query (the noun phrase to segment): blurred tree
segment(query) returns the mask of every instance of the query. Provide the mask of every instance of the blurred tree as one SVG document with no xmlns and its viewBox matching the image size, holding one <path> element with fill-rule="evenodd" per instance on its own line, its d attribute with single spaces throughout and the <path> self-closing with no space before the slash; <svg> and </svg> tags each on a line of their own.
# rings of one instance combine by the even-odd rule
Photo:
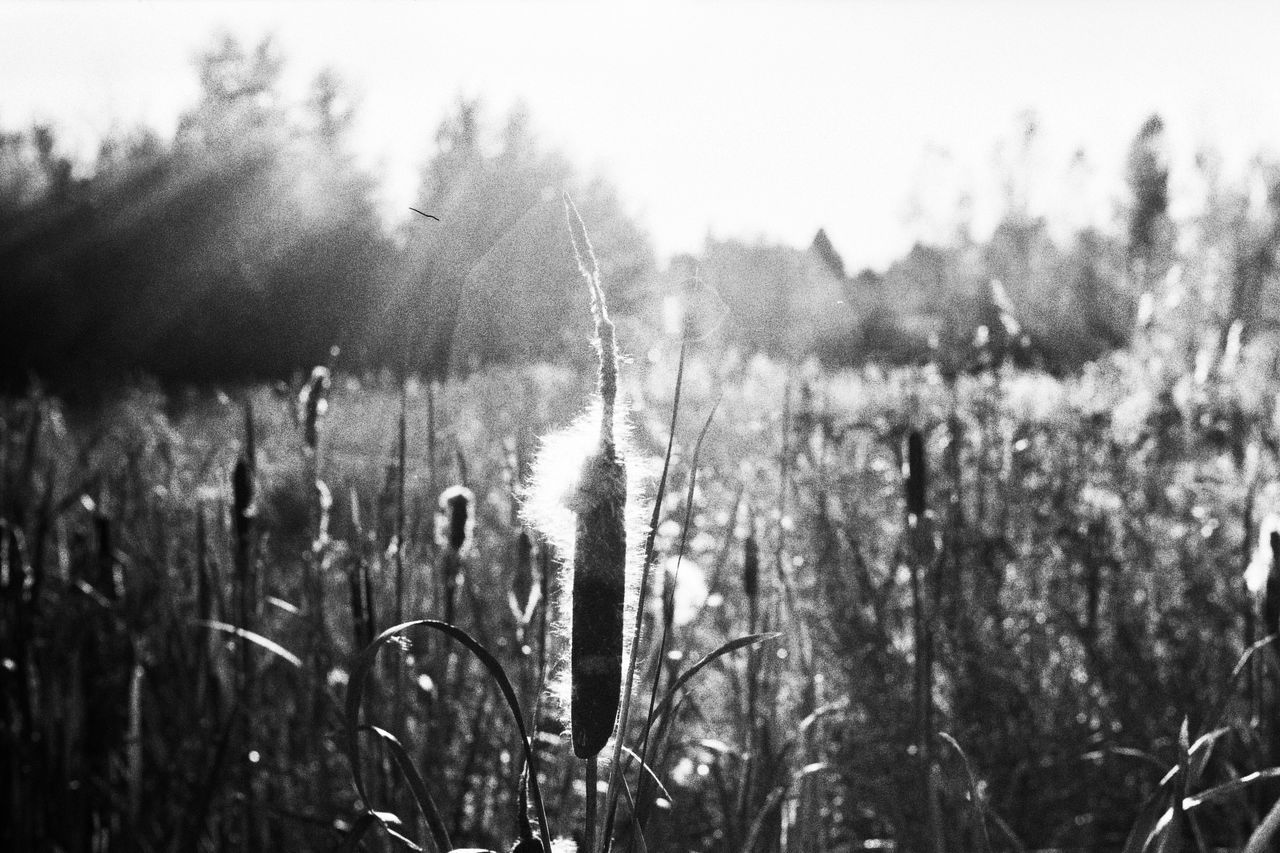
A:
<svg viewBox="0 0 1280 853">
<path fill-rule="evenodd" d="M 1129 252 L 1131 263 L 1140 263 L 1144 269 L 1139 278 L 1155 276 L 1163 272 L 1161 257 L 1166 258 L 1172 247 L 1173 229 L 1168 213 L 1168 193 L 1169 167 L 1165 148 L 1164 125 L 1159 115 L 1151 115 L 1141 127 L 1130 148 L 1127 177 L 1131 198 L 1128 221 Z"/>
<path fill-rule="evenodd" d="M 373 180 L 356 168 L 346 146 L 351 111 L 342 105 L 342 86 L 328 73 L 316 80 L 311 100 L 301 112 L 285 102 L 278 89 L 282 61 L 268 41 L 249 51 L 227 36 L 199 60 L 200 100 L 182 119 L 170 144 L 144 133 L 104 140 L 92 179 L 73 184 L 48 132 L 33 135 L 34 155 L 6 146 L 1 176 L 25 198 L 23 227 L 6 227 L 0 246 L 8 304 L 0 361 L 11 384 L 33 371 L 59 384 L 86 383 L 143 372 L 176 379 L 228 379 L 284 375 L 325 359 L 332 347 L 361 333 L 380 266 L 389 254 L 372 202 Z"/>
<path fill-rule="evenodd" d="M 1260 184 L 1259 202 L 1251 212 L 1243 203 L 1238 209 L 1241 215 L 1233 231 L 1235 239 L 1231 249 L 1232 265 L 1223 332 L 1231 320 L 1242 320 L 1245 339 L 1260 328 L 1275 328 L 1280 318 L 1272 304 L 1270 312 L 1263 310 L 1269 284 L 1273 284 L 1277 270 L 1277 252 L 1280 248 L 1280 165 L 1258 163 L 1255 180 Z"/>
<path fill-rule="evenodd" d="M 380 359 L 385 363 L 437 375 L 493 362 L 590 356 L 585 337 L 591 327 L 588 306 L 565 223 L 560 192 L 570 190 L 582 214 L 599 261 L 611 312 L 624 317 L 648 308 L 654 262 L 647 238 L 624 213 L 613 189 L 603 181 L 581 182 L 564 156 L 538 148 L 523 111 L 515 111 L 496 135 L 486 131 L 478 101 L 461 101 L 436 133 L 436 150 L 424 169 L 418 208 L 439 221 L 413 215 L 402 230 L 407 244 L 398 270 L 380 301 L 387 313 L 380 341 Z"/>
</svg>

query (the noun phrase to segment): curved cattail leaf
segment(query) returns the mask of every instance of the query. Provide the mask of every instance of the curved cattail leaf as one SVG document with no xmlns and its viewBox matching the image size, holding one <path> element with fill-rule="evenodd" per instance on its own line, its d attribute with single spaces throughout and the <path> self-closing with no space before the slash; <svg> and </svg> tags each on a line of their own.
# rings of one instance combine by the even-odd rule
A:
<svg viewBox="0 0 1280 853">
<path fill-rule="evenodd" d="M 398 817 L 392 813 L 369 810 L 361 814 L 335 850 L 339 853 L 355 852 L 364 849 L 362 842 L 365 835 L 375 826 L 380 826 L 386 834 L 410 850 L 422 852 L 422 848 L 397 830 L 403 825 Z"/>
<path fill-rule="evenodd" d="M 671 709 L 683 688 L 701 671 L 722 657 L 739 649 L 753 646 L 782 637 L 779 631 L 769 633 L 760 633 L 739 637 L 724 643 L 706 655 L 675 678 L 660 702 L 657 703 L 648 718 L 648 724 L 651 728 L 655 721 Z"/>
<path fill-rule="evenodd" d="M 470 635 L 456 626 L 434 620 L 421 619 L 395 625 L 383 631 L 356 659 L 349 678 L 344 706 L 347 755 L 353 769 L 355 785 L 362 801 L 367 805 L 370 800 L 364 778 L 359 736 L 359 718 L 368 674 L 373 669 L 379 649 L 398 638 L 400 634 L 412 628 L 423 627 L 445 634 L 465 647 L 481 662 L 504 698 L 519 735 L 528 773 L 522 775 L 521 781 L 528 786 L 541 838 L 550 838 L 550 832 L 538 778 L 538 759 L 528 732 L 519 700 L 503 667 L 487 649 Z M 521 831 L 521 838 L 533 837 L 532 827 L 524 826 Z M 523 822 L 528 822 L 528 815 L 523 813 L 516 817 Z"/>
<path fill-rule="evenodd" d="M 923 436 L 919 430 L 912 430 L 908 437 L 907 479 L 905 488 L 908 513 L 918 519 L 922 519 L 926 510 L 927 482 L 927 464 Z"/>
<path fill-rule="evenodd" d="M 437 853 L 449 853 L 454 849 L 443 820 L 437 806 L 416 766 L 407 751 L 395 735 L 377 726 L 367 724 L 359 727 L 359 731 L 372 733 L 391 754 L 394 761 L 402 776 L 409 784 L 414 800 L 425 820 Z"/>
</svg>

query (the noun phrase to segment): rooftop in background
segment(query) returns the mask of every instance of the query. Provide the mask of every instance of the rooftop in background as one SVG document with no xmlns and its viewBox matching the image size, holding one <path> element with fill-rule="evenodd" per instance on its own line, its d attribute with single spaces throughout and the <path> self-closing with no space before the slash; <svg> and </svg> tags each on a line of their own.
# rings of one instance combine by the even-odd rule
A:
<svg viewBox="0 0 1280 853">
<path fill-rule="evenodd" d="M 389 211 L 410 206 L 435 125 L 459 94 L 484 96 L 496 114 L 522 101 L 545 140 L 613 179 L 647 226 L 661 255 L 699 248 L 705 235 L 769 238 L 804 247 L 823 226 L 851 270 L 885 264 L 916 239 L 943 237 L 966 204 L 976 232 L 990 228 L 1001 208 L 1001 170 L 1022 170 L 1033 210 L 1048 212 L 1065 227 L 1109 219 L 1128 145 L 1148 113 L 1164 116 L 1173 155 L 1175 197 L 1200 145 L 1218 147 L 1229 175 L 1280 141 L 1280 57 L 1271 43 L 1280 26 L 1280 5 L 1264 3 L 936 2 L 609 4 L 566 3 L 243 3 L 79 2 L 72 6 L 23 1 L 0 4 L 0 127 L 49 121 L 87 154 L 105 131 L 142 122 L 167 132 L 197 92 L 192 59 L 223 28 L 249 42 L 273 32 L 298 87 L 328 65 L 346 79 L 359 103 L 357 142 L 367 163 L 377 164 Z M 1017 153 L 1021 113 L 1029 108 L 1040 117 L 1037 143 L 1026 158 Z"/>
</svg>

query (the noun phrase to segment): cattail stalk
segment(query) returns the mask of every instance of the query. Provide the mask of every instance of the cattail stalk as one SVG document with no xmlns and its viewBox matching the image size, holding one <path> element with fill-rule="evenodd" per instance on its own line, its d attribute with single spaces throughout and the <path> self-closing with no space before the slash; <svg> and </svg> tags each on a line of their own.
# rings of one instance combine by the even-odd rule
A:
<svg viewBox="0 0 1280 853">
<path fill-rule="evenodd" d="M 908 435 L 905 490 L 908 534 L 911 540 L 909 550 L 915 652 L 916 732 L 921 778 L 921 791 L 925 796 L 928 836 L 933 850 L 939 853 L 944 849 L 937 787 L 932 760 L 933 714 L 933 654 L 932 619 L 927 607 L 924 575 L 927 556 L 927 528 L 924 521 L 927 508 L 927 460 L 922 432 L 912 429 Z"/>
<path fill-rule="evenodd" d="M 918 430 L 912 430 L 908 437 L 908 455 L 907 464 L 908 472 L 905 488 L 907 509 L 910 523 L 914 526 L 923 519 L 926 509 L 927 487 L 927 466 L 923 436 Z"/>
<path fill-rule="evenodd" d="M 252 630 L 251 622 L 253 578 L 252 563 L 252 545 L 255 492 L 255 470 L 256 466 L 252 412 L 246 407 L 246 434 L 242 451 L 234 467 L 232 481 L 235 580 L 238 586 L 238 619 L 243 632 L 239 637 L 239 663 L 238 682 L 239 704 L 238 724 L 245 739 L 249 737 L 249 721 L 252 717 L 252 674 L 247 632 Z M 254 814 L 253 772 L 248 762 L 240 762 L 243 797 L 242 825 L 246 850 L 259 850 Z"/>
<path fill-rule="evenodd" d="M 445 490 L 439 498 L 439 512 L 440 516 L 438 538 L 444 552 L 442 566 L 443 620 L 451 624 L 455 621 L 456 614 L 458 586 L 464 569 L 463 552 L 466 547 L 473 524 L 472 509 L 475 499 L 473 493 L 463 485 L 457 485 Z"/>
</svg>

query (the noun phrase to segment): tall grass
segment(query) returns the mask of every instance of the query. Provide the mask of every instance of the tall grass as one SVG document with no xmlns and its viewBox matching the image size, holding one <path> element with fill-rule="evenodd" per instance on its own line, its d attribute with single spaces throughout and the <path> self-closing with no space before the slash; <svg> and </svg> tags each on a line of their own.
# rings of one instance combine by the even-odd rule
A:
<svg viewBox="0 0 1280 853">
<path fill-rule="evenodd" d="M 569 219 L 595 311 L 581 336 L 600 340 L 593 376 L 529 368 L 419 386 L 300 376 L 285 393 L 247 389 L 245 407 L 211 397 L 180 404 L 141 390 L 88 419 L 42 396 L 0 402 L 0 685 L 5 711 L 0 847 L 18 850 L 168 850 L 476 848 L 536 850 L 565 835 L 585 849 L 832 851 L 892 843 L 898 850 L 1141 849 L 1268 849 L 1278 825 L 1276 535 L 1265 519 L 1280 508 L 1274 388 L 1255 393 L 1243 374 L 1163 379 L 1127 355 L 1066 381 L 989 362 L 950 376 L 931 368 L 838 374 L 707 352 L 689 341 L 645 341 L 646 362 L 618 366 L 626 329 L 609 327 L 604 285 L 581 224 Z M 562 547 L 542 541 L 513 513 L 523 435 L 547 435 Z M 708 595 L 676 630 L 672 595 L 694 566 L 707 568 Z M 547 692 L 558 669 L 569 675 L 564 735 Z M 634 494 L 649 459 L 666 457 L 652 501 Z M 654 567 L 681 565 L 659 599 Z M 559 432 L 595 391 L 577 431 Z"/>
</svg>

